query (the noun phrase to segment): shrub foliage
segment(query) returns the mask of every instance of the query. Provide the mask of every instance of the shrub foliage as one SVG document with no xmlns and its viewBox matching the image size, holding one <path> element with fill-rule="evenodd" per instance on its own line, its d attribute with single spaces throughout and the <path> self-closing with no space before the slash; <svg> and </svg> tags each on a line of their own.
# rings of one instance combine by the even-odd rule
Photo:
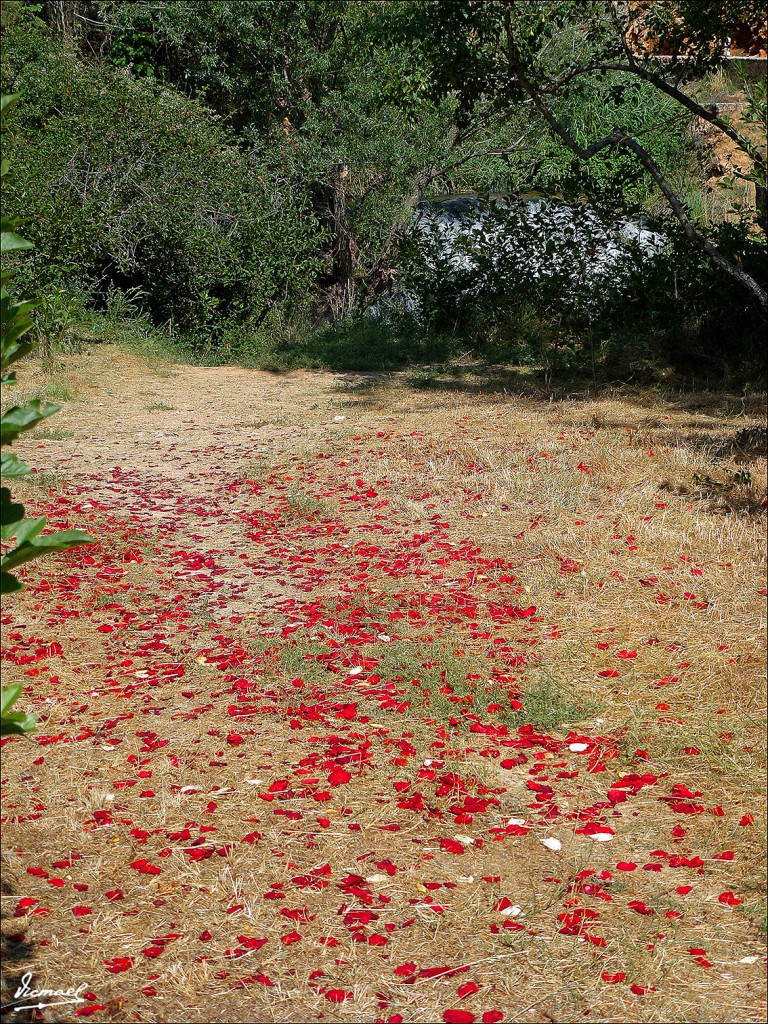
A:
<svg viewBox="0 0 768 1024">
<path fill-rule="evenodd" d="M 0 534 L 3 546 L 0 561 L 0 593 L 5 595 L 22 589 L 23 585 L 14 572 L 18 567 L 44 554 L 66 550 L 90 541 L 88 535 L 80 531 L 70 530 L 44 534 L 46 517 L 27 517 L 23 504 L 14 500 L 7 482 L 30 474 L 33 470 L 7 448 L 20 434 L 32 428 L 59 410 L 59 405 L 38 400 L 9 408 L 0 419 Z M 15 383 L 15 371 L 9 368 L 32 350 L 34 344 L 23 340 L 32 327 L 30 314 L 36 303 L 31 300 L 16 301 L 5 288 L 11 272 L 3 268 L 0 291 L 0 382 L 4 388 Z M 24 733 L 34 728 L 34 716 L 21 712 L 10 710 L 23 691 L 22 683 L 2 688 L 1 734 Z M 18 218 L 2 215 L 2 255 L 32 249 L 32 243 L 17 233 Z M 18 97 L 14 95 L 2 96 L 1 112 L 3 119 Z M 1 174 L 4 186 L 10 169 L 10 162 L 3 154 Z"/>
</svg>

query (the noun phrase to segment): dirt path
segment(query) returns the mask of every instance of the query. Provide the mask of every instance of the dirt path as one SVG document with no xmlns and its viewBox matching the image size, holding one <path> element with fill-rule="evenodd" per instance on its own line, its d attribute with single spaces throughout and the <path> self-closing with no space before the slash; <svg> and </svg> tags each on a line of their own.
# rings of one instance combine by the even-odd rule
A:
<svg viewBox="0 0 768 1024">
<path fill-rule="evenodd" d="M 764 493 L 765 458 L 750 459 L 751 484 L 727 484 L 741 457 L 727 443 L 737 429 L 758 421 L 724 399 L 706 409 L 612 398 L 544 403 L 456 384 L 421 393 L 392 378 L 147 365 L 117 349 L 98 348 L 69 360 L 54 383 L 39 376 L 30 385 L 70 391 L 63 412 L 18 451 L 42 471 L 23 496 L 55 526 L 85 526 L 99 544 L 30 568 L 26 589 L 3 614 L 5 671 L 30 683 L 24 704 L 42 719 L 33 747 L 14 740 L 4 750 L 6 1002 L 29 970 L 37 988 L 87 987 L 80 1004 L 41 1011 L 42 1020 L 207 1021 L 392 1021 L 761 1020 L 763 1015 L 761 910 L 763 697 L 764 519 L 737 509 L 759 508 Z"/>
</svg>

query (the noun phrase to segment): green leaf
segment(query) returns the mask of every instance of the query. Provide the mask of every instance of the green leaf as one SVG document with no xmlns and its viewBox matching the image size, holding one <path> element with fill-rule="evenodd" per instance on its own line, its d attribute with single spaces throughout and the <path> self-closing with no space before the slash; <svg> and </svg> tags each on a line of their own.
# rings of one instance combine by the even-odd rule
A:
<svg viewBox="0 0 768 1024">
<path fill-rule="evenodd" d="M 3 537 L 4 540 L 16 539 L 17 547 L 33 539 L 41 534 L 46 524 L 46 517 L 40 517 L 38 518 L 30 518 L 19 520 L 14 524 L 17 528 L 14 533 L 8 535 Z M 7 552 L 1 561 L 4 566 L 9 554 Z"/>
<path fill-rule="evenodd" d="M 0 304 L 0 316 L 2 319 L 2 323 L 9 323 L 16 317 L 25 315 L 35 309 L 39 304 L 32 300 L 26 300 L 12 305 L 10 295 L 4 291 L 2 295 L 2 301 Z"/>
<path fill-rule="evenodd" d="M 0 594 L 7 594 L 19 591 L 23 589 L 23 584 L 12 574 L 4 570 L 0 566 Z"/>
<path fill-rule="evenodd" d="M 18 523 L 24 518 L 24 506 L 20 503 L 12 501 L 10 489 L 3 486 L 0 490 L 0 536 L 2 540 L 8 541 L 17 534 Z"/>
<path fill-rule="evenodd" d="M 47 402 L 37 400 L 25 406 L 16 406 L 7 411 L 0 420 L 0 444 L 5 445 L 14 440 L 19 434 L 32 428 L 42 420 L 59 411 L 60 406 Z"/>
<path fill-rule="evenodd" d="M 3 95 L 0 99 L 0 119 L 4 116 L 13 104 L 17 102 L 20 94 L 13 94 Z"/>
<path fill-rule="evenodd" d="M 4 714 L 8 712 L 13 704 L 23 692 L 23 684 L 15 684 L 8 687 L 3 687 L 0 693 L 0 713 Z"/>
<path fill-rule="evenodd" d="M 29 713 L 19 712 L 11 712 L 0 717 L 0 735 L 25 735 L 32 731 L 36 728 L 38 720 L 35 716 Z"/>
<path fill-rule="evenodd" d="M 25 250 L 34 248 L 34 244 L 16 233 L 9 231 L 4 231 L 0 233 L 0 252 L 7 252 L 19 250 Z"/>
<path fill-rule="evenodd" d="M 22 526 L 27 539 L 22 540 L 0 560 L 0 567 L 3 571 L 7 571 L 43 555 L 67 550 L 80 545 L 95 542 L 93 538 L 81 531 L 71 530 L 39 536 L 36 528 L 39 520 L 25 520 Z M 33 523 L 31 535 L 24 525 L 28 522 Z"/>
<path fill-rule="evenodd" d="M 3 337 L 2 350 L 2 369 L 4 370 L 13 363 L 24 357 L 34 348 L 34 344 L 30 342 L 19 343 L 15 341 L 9 344 Z M 15 381 L 15 376 L 11 374 L 10 378 L 3 378 L 3 382 Z"/>
<path fill-rule="evenodd" d="M 14 712 L 10 710 L 13 705 L 23 693 L 23 687 L 20 683 L 4 688 L 0 691 L 0 735 L 22 735 L 33 730 L 36 726 L 37 720 L 34 715 L 23 712 Z"/>
<path fill-rule="evenodd" d="M 19 317 L 14 317 L 12 323 L 4 327 L 3 343 L 13 344 L 19 338 L 29 331 L 33 326 L 32 318 L 27 315 Z"/>
<path fill-rule="evenodd" d="M 7 452 L 0 453 L 0 478 L 17 478 L 29 475 L 32 471 L 27 465 L 14 454 Z"/>
</svg>

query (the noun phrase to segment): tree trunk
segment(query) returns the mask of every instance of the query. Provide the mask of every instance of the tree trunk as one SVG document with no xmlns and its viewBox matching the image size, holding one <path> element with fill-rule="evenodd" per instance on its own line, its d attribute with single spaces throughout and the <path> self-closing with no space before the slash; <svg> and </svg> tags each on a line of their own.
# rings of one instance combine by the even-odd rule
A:
<svg viewBox="0 0 768 1024">
<path fill-rule="evenodd" d="M 756 223 L 764 232 L 768 232 L 768 190 L 764 185 L 755 184 Z"/>
<path fill-rule="evenodd" d="M 336 282 L 333 287 L 332 308 L 334 319 L 341 319 L 350 313 L 355 306 L 356 292 L 354 277 L 353 241 L 349 226 L 347 212 L 347 191 L 349 180 L 349 166 L 341 163 L 335 165 L 331 209 L 334 231 L 333 256 Z"/>
<path fill-rule="evenodd" d="M 70 51 L 74 48 L 75 28 L 76 0 L 46 0 L 45 12 L 47 21 L 54 34 L 61 39 L 65 50 Z"/>
</svg>

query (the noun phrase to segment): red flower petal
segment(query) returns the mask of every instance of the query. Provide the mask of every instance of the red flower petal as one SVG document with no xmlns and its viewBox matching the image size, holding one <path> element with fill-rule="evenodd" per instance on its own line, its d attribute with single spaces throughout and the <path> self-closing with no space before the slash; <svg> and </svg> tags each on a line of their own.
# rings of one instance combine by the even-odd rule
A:
<svg viewBox="0 0 768 1024">
<path fill-rule="evenodd" d="M 161 869 L 158 867 L 149 863 L 146 859 L 139 859 L 128 865 L 135 870 L 141 873 L 157 875 L 161 873 Z"/>
<path fill-rule="evenodd" d="M 655 911 L 647 906 L 643 900 L 630 900 L 627 905 L 629 908 L 642 915 L 650 915 L 655 913 Z"/>
<path fill-rule="evenodd" d="M 333 1002 L 338 1003 L 353 999 L 353 993 L 340 989 L 332 989 L 325 992 L 325 998 Z"/>
<path fill-rule="evenodd" d="M 111 960 L 105 961 L 105 966 L 108 972 L 115 974 L 121 973 L 130 969 L 133 965 L 134 961 L 132 957 L 115 957 Z"/>
<path fill-rule="evenodd" d="M 440 843 L 440 846 L 444 851 L 456 854 L 461 854 L 465 852 L 464 846 L 458 841 L 448 838 L 443 838 Z"/>
<path fill-rule="evenodd" d="M 479 987 L 474 981 L 467 981 L 457 989 L 459 997 L 463 999 L 470 995 L 477 993 L 479 991 Z"/>
</svg>

